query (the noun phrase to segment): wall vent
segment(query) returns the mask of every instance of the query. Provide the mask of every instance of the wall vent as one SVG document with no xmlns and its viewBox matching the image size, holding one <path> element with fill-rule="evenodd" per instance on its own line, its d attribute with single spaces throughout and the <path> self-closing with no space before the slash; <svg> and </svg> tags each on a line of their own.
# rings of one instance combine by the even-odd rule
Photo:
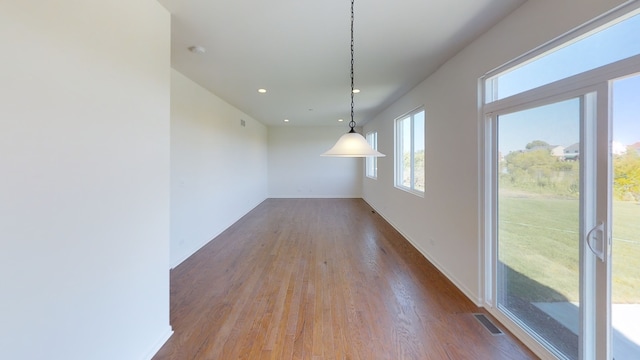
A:
<svg viewBox="0 0 640 360">
<path fill-rule="evenodd" d="M 489 318 L 488 319 L 486 315 L 479 313 L 475 313 L 477 314 L 473 314 L 476 319 L 493 335 L 501 335 L 503 334 L 501 330 L 495 325 L 493 324 Z"/>
</svg>

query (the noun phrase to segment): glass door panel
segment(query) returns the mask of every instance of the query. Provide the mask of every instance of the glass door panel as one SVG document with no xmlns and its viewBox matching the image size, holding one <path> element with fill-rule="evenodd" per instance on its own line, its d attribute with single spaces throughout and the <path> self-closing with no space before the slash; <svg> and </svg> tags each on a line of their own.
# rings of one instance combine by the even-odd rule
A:
<svg viewBox="0 0 640 360">
<path fill-rule="evenodd" d="M 613 139 L 611 150 L 613 173 L 612 196 L 612 297 L 611 301 L 613 353 L 614 359 L 640 359 L 640 75 L 613 81 Z"/>
<path fill-rule="evenodd" d="M 497 304 L 499 309 L 506 314 L 555 354 L 570 359 L 579 359 L 580 312 L 580 133 L 582 106 L 581 97 L 568 100 L 498 116 L 498 165 L 497 188 L 498 201 L 497 218 Z"/>
</svg>

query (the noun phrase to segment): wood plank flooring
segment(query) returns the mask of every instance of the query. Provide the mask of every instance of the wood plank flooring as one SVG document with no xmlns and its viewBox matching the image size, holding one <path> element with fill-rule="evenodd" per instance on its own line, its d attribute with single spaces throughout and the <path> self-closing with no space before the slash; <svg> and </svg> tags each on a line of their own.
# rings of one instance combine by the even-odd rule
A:
<svg viewBox="0 0 640 360">
<path fill-rule="evenodd" d="M 471 302 L 397 232 L 361 199 L 268 199 L 183 263 L 171 271 L 171 323 L 175 333 L 156 355 L 153 360 L 174 359 L 363 359 L 407 359 L 462 360 L 536 359 L 534 355 L 510 334 L 492 336 L 471 314 L 483 311 Z"/>
</svg>

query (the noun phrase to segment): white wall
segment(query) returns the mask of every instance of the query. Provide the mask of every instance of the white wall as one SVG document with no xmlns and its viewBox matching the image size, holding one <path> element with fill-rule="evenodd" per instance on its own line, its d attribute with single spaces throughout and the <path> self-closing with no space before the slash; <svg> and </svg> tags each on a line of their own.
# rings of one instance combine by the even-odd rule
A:
<svg viewBox="0 0 640 360">
<path fill-rule="evenodd" d="M 323 157 L 319 155 L 333 146 L 340 136 L 349 131 L 347 125 L 343 127 L 316 127 L 294 126 L 270 127 L 268 136 L 269 152 L 269 179 L 268 183 L 269 197 L 274 198 L 358 198 L 362 197 L 362 179 L 364 168 L 363 158 L 345 158 Z"/>
<path fill-rule="evenodd" d="M 106 359 L 149 359 L 170 334 L 169 317 L 169 65 L 170 14 L 153 0 L 24 1 L 1 1 L 0 4 L 0 167 L 0 359 Z"/>
<path fill-rule="evenodd" d="M 176 266 L 264 200 L 267 196 L 267 128 L 176 71 L 172 69 L 171 74 L 171 265 Z M 241 120 L 245 120 L 245 127 L 241 126 Z"/>
<path fill-rule="evenodd" d="M 379 115 L 365 126 L 366 131 L 378 130 L 378 150 L 389 155 L 378 162 L 378 180 L 364 179 L 364 198 L 401 232 L 475 302 L 482 304 L 481 249 L 479 218 L 480 214 L 479 170 L 478 79 L 486 72 L 560 35 L 621 3 L 621 0 L 539 0 L 527 2 L 497 25 L 443 65 L 439 70 Z M 393 188 L 393 138 L 393 118 L 422 105 L 426 108 L 426 191 L 423 199 Z"/>
</svg>

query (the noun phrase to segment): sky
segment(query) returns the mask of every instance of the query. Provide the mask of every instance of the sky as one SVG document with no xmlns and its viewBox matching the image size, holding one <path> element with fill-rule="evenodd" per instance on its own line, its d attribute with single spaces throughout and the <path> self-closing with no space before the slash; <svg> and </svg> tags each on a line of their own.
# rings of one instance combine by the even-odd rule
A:
<svg viewBox="0 0 640 360">
<path fill-rule="evenodd" d="M 613 83 L 613 140 L 621 143 L 624 145 L 630 145 L 636 142 L 640 142 L 640 73 L 635 76 L 618 80 Z"/>
<path fill-rule="evenodd" d="M 578 99 L 571 99 L 565 101 L 501 116 L 499 120 L 499 150 L 505 155 L 512 151 L 525 149 L 526 144 L 534 140 L 542 140 L 552 145 L 559 145 L 567 147 L 579 141 L 579 129 L 580 103 Z M 612 113 L 613 117 L 613 141 L 625 145 L 630 145 L 640 141 L 640 73 L 634 76 L 617 80 L 612 83 L 613 91 Z"/>
<path fill-rule="evenodd" d="M 512 151 L 524 150 L 526 145 L 535 140 L 542 140 L 551 145 L 558 145 L 566 147 L 579 142 L 580 128 L 579 118 L 580 112 L 580 102 L 577 98 L 540 107 L 500 116 L 498 134 L 500 152 L 505 155 Z"/>
<path fill-rule="evenodd" d="M 639 14 L 581 40 L 568 45 L 556 51 L 498 77 L 498 97 L 502 98 L 623 59 L 640 54 L 640 14 Z M 537 108 L 501 116 L 499 120 L 499 149 L 504 155 L 511 151 L 524 149 L 525 145 L 534 140 L 543 140 L 552 145 L 569 146 L 579 141 L 579 101 L 574 99 Z M 640 141 L 640 74 L 612 81 L 613 91 L 612 109 L 613 113 L 613 141 L 628 145 Z"/>
</svg>

